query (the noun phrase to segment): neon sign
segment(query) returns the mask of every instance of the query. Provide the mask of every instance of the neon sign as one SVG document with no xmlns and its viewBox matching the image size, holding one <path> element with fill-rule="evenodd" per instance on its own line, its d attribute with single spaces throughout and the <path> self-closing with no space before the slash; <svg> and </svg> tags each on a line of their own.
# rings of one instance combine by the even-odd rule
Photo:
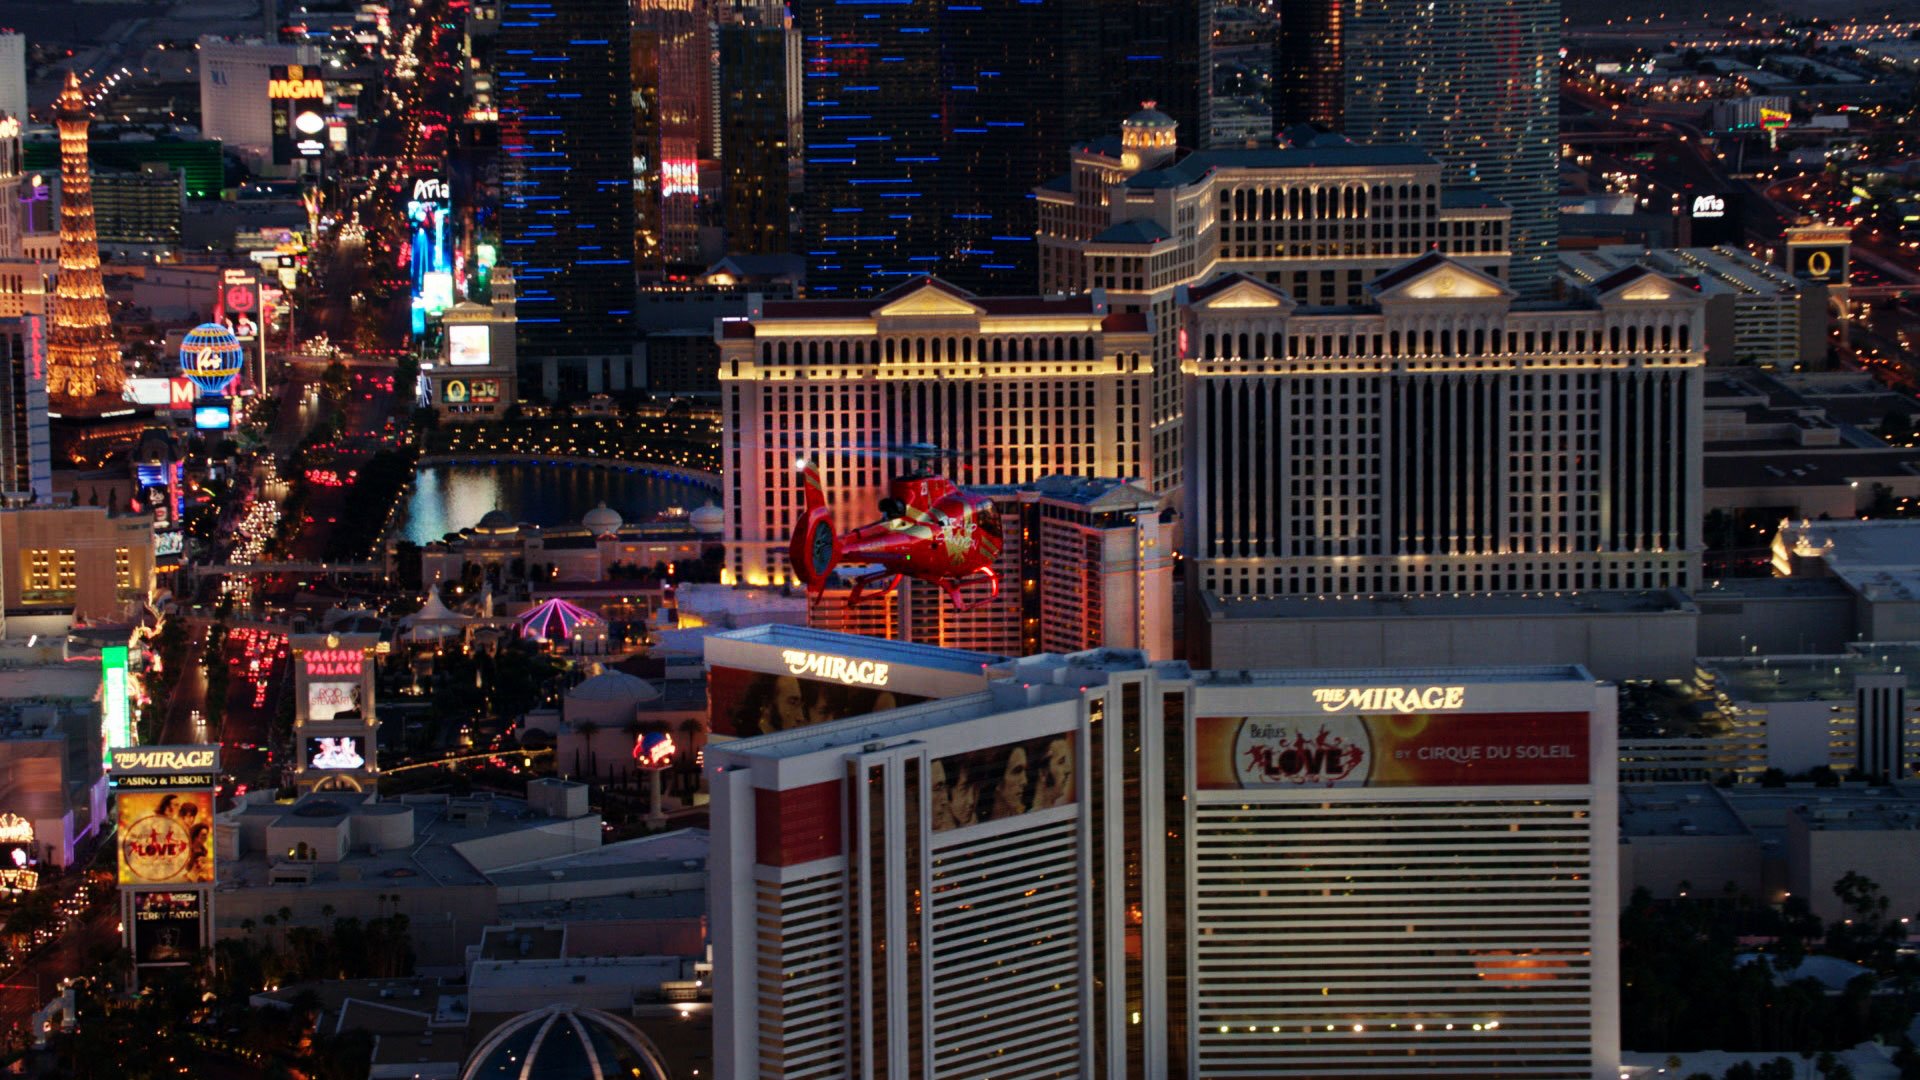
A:
<svg viewBox="0 0 1920 1080">
<path fill-rule="evenodd" d="M 362 673 L 364 658 L 360 650 L 354 649 L 310 650 L 304 654 L 305 669 L 309 676 L 357 676 Z"/>
<path fill-rule="evenodd" d="M 1432 686 L 1423 688 L 1412 687 L 1320 688 L 1313 690 L 1313 699 L 1327 714 L 1346 711 L 1408 713 L 1458 710 L 1464 707 L 1464 686 Z"/>
<path fill-rule="evenodd" d="M 663 196 L 686 194 L 699 195 L 698 161 L 674 159 L 661 161 L 661 191 Z"/>
<path fill-rule="evenodd" d="M 791 674 L 797 676 L 810 676 L 847 685 L 887 686 L 889 678 L 889 665 L 870 661 L 859 661 L 796 650 L 782 650 L 782 659 Z"/>
<path fill-rule="evenodd" d="M 35 840 L 35 833 L 31 823 L 17 814 L 8 813 L 0 816 L 0 844 L 33 844 Z"/>
<path fill-rule="evenodd" d="M 296 100 L 319 99 L 324 97 L 324 84 L 319 78 L 290 77 L 270 79 L 268 86 L 268 96 L 270 100 Z"/>
<path fill-rule="evenodd" d="M 637 738 L 632 753 L 637 767 L 645 769 L 665 769 L 673 763 L 677 748 L 670 733 L 664 732 L 641 733 Z"/>
<path fill-rule="evenodd" d="M 217 749 L 212 747 L 181 749 L 138 749 L 122 747 L 111 753 L 110 768 L 115 771 L 138 769 L 151 770 L 191 771 L 208 770 L 216 767 Z"/>
</svg>

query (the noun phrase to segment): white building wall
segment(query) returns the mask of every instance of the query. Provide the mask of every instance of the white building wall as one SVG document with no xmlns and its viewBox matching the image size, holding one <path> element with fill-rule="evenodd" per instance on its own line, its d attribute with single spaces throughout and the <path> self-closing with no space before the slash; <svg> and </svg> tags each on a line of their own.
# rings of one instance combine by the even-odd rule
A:
<svg viewBox="0 0 1920 1080">
<path fill-rule="evenodd" d="M 19 119 L 24 124 L 28 115 L 25 45 L 25 36 L 19 33 L 0 33 L 0 113 Z"/>
<path fill-rule="evenodd" d="M 203 136 L 215 139 L 257 167 L 270 159 L 272 144 L 271 106 L 267 94 L 271 67 L 318 62 L 317 52 L 312 47 L 229 40 L 204 35 L 197 46 Z"/>
</svg>

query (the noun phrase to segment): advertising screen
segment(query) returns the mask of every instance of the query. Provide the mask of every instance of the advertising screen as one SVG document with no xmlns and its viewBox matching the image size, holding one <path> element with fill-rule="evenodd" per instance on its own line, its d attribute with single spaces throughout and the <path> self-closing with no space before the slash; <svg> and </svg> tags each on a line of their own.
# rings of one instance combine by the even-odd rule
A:
<svg viewBox="0 0 1920 1080">
<path fill-rule="evenodd" d="M 442 400 L 449 405 L 472 404 L 494 404 L 500 401 L 499 379 L 450 379 L 445 382 Z"/>
<path fill-rule="evenodd" d="M 448 346 L 448 363 L 453 366 L 474 366 L 485 365 L 490 362 L 490 330 L 487 326 L 471 324 L 454 324 L 446 327 Z"/>
<path fill-rule="evenodd" d="M 1201 717 L 1195 719 L 1196 785 L 1203 790 L 1298 788 L 1585 784 L 1588 780 L 1588 718 L 1586 713 L 1411 713 L 1391 715 L 1349 715 Z"/>
<path fill-rule="evenodd" d="M 308 742 L 307 767 L 312 769 L 331 770 L 351 770 L 364 768 L 367 763 L 361 751 L 361 739 L 353 736 L 336 737 L 309 737 Z"/>
<path fill-rule="evenodd" d="M 121 786 L 116 795 L 119 842 L 119 881 L 122 885 L 211 883 L 214 879 L 213 793 L 209 790 L 130 790 Z"/>
<path fill-rule="evenodd" d="M 927 698 L 895 693 L 882 686 L 784 675 L 779 676 L 718 665 L 711 667 L 709 682 L 710 729 L 717 735 L 744 737 L 805 726 L 920 703 Z"/>
<path fill-rule="evenodd" d="M 156 377 L 134 377 L 127 379 L 123 393 L 123 400 L 139 405 L 162 407 L 170 407 L 172 398 L 171 379 Z"/>
<path fill-rule="evenodd" d="M 1075 803 L 1075 736 L 1070 731 L 1000 746 L 937 758 L 931 762 L 929 780 L 932 831 L 943 832 Z"/>
<path fill-rule="evenodd" d="M 231 409 L 227 404 L 199 405 L 194 408 L 194 427 L 200 430 L 228 430 L 231 426 Z"/>
<path fill-rule="evenodd" d="M 337 681 L 312 681 L 307 684 L 307 720 L 312 721 L 326 721 L 350 712 L 357 712 L 359 705 L 360 686 L 359 682 Z"/>
<path fill-rule="evenodd" d="M 1839 246 L 1827 247 L 1791 246 L 1791 272 L 1802 280 L 1819 282 L 1840 283 L 1845 280 L 1846 266 L 1845 249 Z"/>
<path fill-rule="evenodd" d="M 316 69 L 299 65 L 275 66 L 270 71 L 268 94 L 271 110 L 273 156 L 276 164 L 287 164 L 297 159 L 318 156 L 325 150 L 325 86 Z"/>
<path fill-rule="evenodd" d="M 156 558 L 173 558 L 182 556 L 185 550 L 184 535 L 180 530 L 167 530 L 154 532 L 154 553 Z"/>
<path fill-rule="evenodd" d="M 112 749 L 130 746 L 132 742 L 129 695 L 128 650 L 127 646 L 108 646 L 101 649 L 102 673 L 102 739 L 104 760 L 110 761 Z"/>
<path fill-rule="evenodd" d="M 452 260 L 450 188 L 446 180 L 438 177 L 416 177 L 407 184 L 404 210 L 409 232 L 409 245 L 405 253 L 412 284 L 411 295 L 424 307 L 431 288 L 437 302 L 440 287 L 437 280 L 430 285 L 429 275 L 446 274 L 446 302 L 439 311 L 451 306 L 451 282 Z"/>
<path fill-rule="evenodd" d="M 0 814 L 0 888 L 12 892 L 32 891 L 38 884 L 38 848 L 34 829 L 30 822 L 14 813 Z"/>
<path fill-rule="evenodd" d="M 201 941 L 201 921 L 203 917 L 200 892 L 193 890 L 136 891 L 133 895 L 133 934 L 135 963 L 141 965 L 183 964 L 190 962 Z"/>
</svg>

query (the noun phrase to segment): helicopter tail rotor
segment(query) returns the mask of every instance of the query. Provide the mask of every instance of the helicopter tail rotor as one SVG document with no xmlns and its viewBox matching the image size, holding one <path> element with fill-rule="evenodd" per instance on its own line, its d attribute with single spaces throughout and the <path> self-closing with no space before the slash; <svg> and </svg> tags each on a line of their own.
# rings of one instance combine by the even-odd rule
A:
<svg viewBox="0 0 1920 1080">
<path fill-rule="evenodd" d="M 816 466 L 805 458 L 796 459 L 796 469 L 801 475 L 805 504 L 804 512 L 796 524 L 790 541 L 789 558 L 796 574 L 806 585 L 810 593 L 817 595 L 822 592 L 839 555 L 840 541 L 832 525 L 831 512 L 827 506 L 824 486 Z"/>
</svg>

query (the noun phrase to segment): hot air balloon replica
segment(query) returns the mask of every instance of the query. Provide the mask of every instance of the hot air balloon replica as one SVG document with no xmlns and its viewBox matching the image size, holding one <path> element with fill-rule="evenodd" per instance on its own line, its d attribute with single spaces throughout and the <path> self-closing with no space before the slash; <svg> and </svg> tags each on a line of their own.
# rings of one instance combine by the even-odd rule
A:
<svg viewBox="0 0 1920 1080">
<path fill-rule="evenodd" d="M 203 397 L 217 397 L 223 394 L 240 372 L 244 362 L 245 352 L 237 337 L 227 326 L 216 323 L 205 323 L 188 332 L 182 340 L 179 357 L 181 371 L 200 389 Z"/>
</svg>

